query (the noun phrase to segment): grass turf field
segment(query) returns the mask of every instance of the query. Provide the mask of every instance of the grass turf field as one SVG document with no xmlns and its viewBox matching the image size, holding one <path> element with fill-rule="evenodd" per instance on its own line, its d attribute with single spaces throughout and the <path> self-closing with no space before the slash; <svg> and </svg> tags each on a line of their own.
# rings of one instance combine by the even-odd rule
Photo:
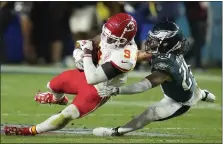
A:
<svg viewBox="0 0 223 144">
<path fill-rule="evenodd" d="M 63 131 L 58 131 L 58 133 L 52 133 L 26 137 L 24 136 L 1 136 L 1 142 L 4 143 L 54 143 L 78 143 L 82 142 L 87 143 L 114 143 L 112 142 L 121 143 L 119 142 L 128 143 L 150 143 L 154 142 L 159 143 L 196 143 L 220 143 L 222 134 L 221 117 L 221 71 L 215 71 L 206 76 L 194 75 L 198 77 L 197 81 L 200 87 L 209 90 L 215 94 L 217 98 L 216 104 L 212 104 L 201 102 L 194 108 L 184 115 L 167 121 L 153 123 L 147 126 L 143 129 L 129 135 L 122 137 L 96 137 L 91 134 L 91 130 L 96 127 L 104 126 L 109 127 L 115 127 L 126 123 L 134 116 L 143 112 L 146 107 L 152 103 L 161 99 L 163 95 L 159 87 L 141 94 L 129 96 L 123 96 L 115 97 L 106 104 L 91 114 L 81 119 L 72 121 Z M 63 109 L 66 106 L 50 105 L 42 105 L 35 103 L 33 97 L 38 90 L 45 91 L 46 89 L 46 84 L 54 75 L 36 74 L 17 74 L 1 73 L 1 122 L 2 126 L 5 124 L 23 124 L 28 125 L 37 124 Z M 132 83 L 141 79 L 142 78 L 130 78 L 128 83 Z M 64 134 L 69 131 L 74 132 L 74 134 L 68 133 Z M 73 96 L 68 96 L 71 101 Z"/>
</svg>

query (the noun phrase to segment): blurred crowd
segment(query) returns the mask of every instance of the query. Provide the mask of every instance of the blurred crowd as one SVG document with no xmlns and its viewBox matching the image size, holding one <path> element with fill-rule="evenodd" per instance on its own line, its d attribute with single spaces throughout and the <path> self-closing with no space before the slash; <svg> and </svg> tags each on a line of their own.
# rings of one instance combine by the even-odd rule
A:
<svg viewBox="0 0 223 144">
<path fill-rule="evenodd" d="M 138 31 L 135 40 L 140 49 L 144 49 L 144 42 L 147 38 L 147 34 L 154 24 L 162 20 L 167 20 L 176 22 L 181 16 L 186 16 L 191 36 L 190 38 L 191 48 L 185 56 L 186 60 L 193 64 L 194 67 L 198 69 L 205 69 L 205 67 L 202 63 L 202 49 L 207 41 L 208 35 L 208 29 L 211 25 L 210 20 L 210 6 L 209 2 L 198 2 L 194 1 L 180 2 L 162 2 L 158 1 L 154 2 L 151 1 L 147 2 L 134 1 L 128 2 L 110 2 L 104 1 L 96 2 L 92 1 L 84 2 L 77 1 L 69 2 L 48 2 L 46 1 L 42 2 L 0 2 L 0 33 L 1 63 L 17 63 L 40 64 L 49 64 L 57 66 L 72 66 L 72 54 L 74 47 L 74 41 L 81 39 L 89 39 L 100 33 L 103 24 L 109 16 L 121 12 L 125 12 L 130 14 L 136 19 L 138 26 Z M 147 63 L 138 63 L 136 69 L 141 70 L 145 70 Z M 17 35 L 21 35 L 20 39 L 18 39 Z M 17 29 L 18 33 L 14 33 Z"/>
</svg>

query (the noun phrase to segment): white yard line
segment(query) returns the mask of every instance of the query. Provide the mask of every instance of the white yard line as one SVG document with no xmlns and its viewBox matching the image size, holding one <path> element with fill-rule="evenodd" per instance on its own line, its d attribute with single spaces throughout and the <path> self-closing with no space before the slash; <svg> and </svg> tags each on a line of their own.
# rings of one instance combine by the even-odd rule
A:
<svg viewBox="0 0 223 144">
<path fill-rule="evenodd" d="M 65 128 L 63 129 L 49 132 L 51 133 L 49 134 L 57 134 L 55 133 L 62 134 L 70 134 L 74 135 L 75 134 L 88 135 L 92 135 L 92 133 L 93 129 L 81 128 Z M 154 136 L 158 137 L 156 136 L 163 137 L 178 137 L 176 136 L 184 137 L 188 136 L 192 137 L 190 135 L 174 134 L 160 133 L 152 132 L 154 133 L 149 132 L 137 131 L 133 131 L 135 132 L 128 133 L 125 135 L 140 136 L 153 136 L 154 138 Z M 10 126 L 20 127 L 29 126 L 31 125 L 22 125 L 10 124 L 6 124 L 7 126 L 11 125 Z M 3 124 L 1 126 L 1 130 L 3 133 L 3 131 L 5 124 Z M 48 134 L 46 133 L 45 133 L 46 135 Z"/>
<path fill-rule="evenodd" d="M 140 107 L 144 107 L 146 108 L 152 104 L 159 102 L 157 101 L 148 101 L 150 100 L 146 101 L 119 101 L 111 100 L 107 102 L 103 107 L 108 106 L 120 106 L 124 107 L 127 106 L 131 107 L 133 106 Z M 222 110 L 222 108 L 220 104 L 210 103 L 204 102 L 200 102 L 194 107 L 192 108 L 195 109 L 207 109 L 218 110 Z M 71 100 L 68 102 L 72 102 Z"/>
<path fill-rule="evenodd" d="M 190 128 L 176 127 L 166 127 L 168 128 L 164 127 L 162 128 L 144 128 L 142 129 L 149 130 L 221 130 L 221 128 Z"/>
</svg>

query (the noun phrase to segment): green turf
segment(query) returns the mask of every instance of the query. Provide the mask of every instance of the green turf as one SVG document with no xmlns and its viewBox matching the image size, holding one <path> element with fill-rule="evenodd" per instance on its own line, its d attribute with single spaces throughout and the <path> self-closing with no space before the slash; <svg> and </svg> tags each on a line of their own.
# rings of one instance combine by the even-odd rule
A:
<svg viewBox="0 0 223 144">
<path fill-rule="evenodd" d="M 162 122 L 157 122 L 149 125 L 140 131 L 153 133 L 168 134 L 183 134 L 179 137 L 170 136 L 172 137 L 152 136 L 135 136 L 113 137 L 96 137 L 92 135 L 47 135 L 41 135 L 33 137 L 15 136 L 2 136 L 0 140 L 4 143 L 37 143 L 41 142 L 48 143 L 78 143 L 82 142 L 89 143 L 95 142 L 96 143 L 109 143 L 113 142 L 120 143 L 118 142 L 133 143 L 135 142 L 140 143 L 150 143 L 154 142 L 165 143 L 192 143 L 196 142 L 201 143 L 221 143 L 221 110 L 219 109 L 221 104 L 221 81 L 211 80 L 205 80 L 199 79 L 198 82 L 200 87 L 210 90 L 218 97 L 214 107 L 198 108 L 191 109 L 188 113 L 183 116 Z M 48 105 L 40 105 L 34 102 L 33 98 L 35 93 L 39 90 L 46 91 L 46 84 L 52 77 L 52 75 L 14 74 L 1 74 L 1 123 L 18 124 L 38 124 L 47 118 L 51 115 L 56 113 L 63 109 L 66 106 Z M 118 105 L 106 104 L 91 115 L 71 122 L 67 127 L 72 128 L 93 128 L 101 126 L 114 127 L 124 124 L 128 121 L 135 115 L 140 114 L 146 107 L 138 105 L 133 105 L 142 102 L 144 105 L 148 102 L 161 100 L 162 96 L 161 88 L 156 88 L 141 94 L 130 96 L 122 96 L 113 98 L 112 101 L 126 103 L 126 105 Z M 141 79 L 130 78 L 129 84 Z M 219 76 L 220 80 L 221 73 L 216 71 L 215 76 Z M 109 116 L 109 114 L 116 114 L 119 116 Z M 205 102 L 200 104 L 206 106 Z M 72 95 L 68 97 L 72 100 Z M 128 103 L 132 103 L 132 105 L 128 105 Z M 107 116 L 102 115 L 107 113 Z"/>
</svg>

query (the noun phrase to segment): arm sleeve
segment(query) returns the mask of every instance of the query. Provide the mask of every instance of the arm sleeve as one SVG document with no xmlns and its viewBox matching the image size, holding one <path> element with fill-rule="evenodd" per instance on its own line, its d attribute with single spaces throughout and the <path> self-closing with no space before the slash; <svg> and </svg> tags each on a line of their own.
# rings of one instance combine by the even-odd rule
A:
<svg viewBox="0 0 223 144">
<path fill-rule="evenodd" d="M 93 65 L 92 57 L 84 57 L 83 61 L 84 63 L 84 70 L 86 79 L 88 84 L 95 84 L 108 80 L 108 79 L 104 71 L 101 66 L 97 67 L 95 67 L 94 63 Z"/>
<path fill-rule="evenodd" d="M 146 78 L 144 79 L 143 80 L 139 82 L 128 86 L 124 86 L 119 88 L 119 94 L 134 94 L 143 92 L 148 90 L 152 88 L 152 86 L 151 82 L 147 79 Z"/>
<path fill-rule="evenodd" d="M 106 81 L 107 80 L 111 79 L 118 75 L 122 74 L 123 72 L 118 69 L 110 62 L 105 63 L 98 67 L 95 67 L 92 61 L 92 58 L 90 57 L 84 57 L 84 70 L 86 78 L 88 84 L 95 84 Z"/>
</svg>

